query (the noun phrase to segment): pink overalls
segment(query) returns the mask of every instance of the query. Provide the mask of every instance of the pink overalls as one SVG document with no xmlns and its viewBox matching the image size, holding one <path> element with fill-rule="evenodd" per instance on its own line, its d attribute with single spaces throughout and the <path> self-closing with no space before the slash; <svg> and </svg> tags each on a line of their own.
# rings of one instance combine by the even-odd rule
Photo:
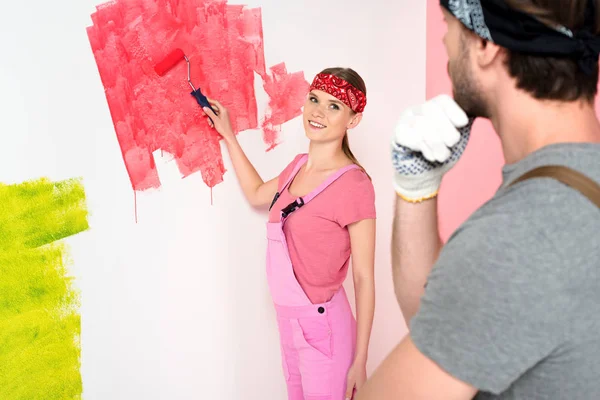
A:
<svg viewBox="0 0 600 400">
<path fill-rule="evenodd" d="M 336 172 L 312 192 L 303 198 L 299 198 L 283 210 L 280 222 L 267 224 L 267 276 L 269 287 L 275 306 L 280 334 L 283 369 L 287 383 L 289 400 L 345 400 L 346 377 L 354 356 L 356 337 L 356 323 L 343 286 L 328 302 L 321 304 L 312 304 L 296 279 L 282 228 L 286 218 L 302 218 L 302 206 L 309 202 L 343 174 L 358 166 L 350 165 Z M 280 191 L 285 190 L 307 159 L 305 155 L 297 164 Z"/>
</svg>

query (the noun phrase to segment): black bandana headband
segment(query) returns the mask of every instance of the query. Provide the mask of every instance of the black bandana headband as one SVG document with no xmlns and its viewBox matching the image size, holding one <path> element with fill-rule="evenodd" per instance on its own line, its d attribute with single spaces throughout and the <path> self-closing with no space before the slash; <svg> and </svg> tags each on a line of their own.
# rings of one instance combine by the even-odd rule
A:
<svg viewBox="0 0 600 400">
<path fill-rule="evenodd" d="M 592 74 L 597 63 L 600 52 L 600 37 L 594 34 L 594 25 L 595 13 L 594 0 L 588 0 L 584 26 L 579 30 L 574 32 L 563 26 L 550 27 L 530 15 L 511 8 L 502 0 L 440 0 L 440 4 L 458 19 L 462 24 L 482 38 L 512 51 L 534 55 L 554 57 L 569 57 L 577 60 L 580 67 L 585 74 Z"/>
</svg>

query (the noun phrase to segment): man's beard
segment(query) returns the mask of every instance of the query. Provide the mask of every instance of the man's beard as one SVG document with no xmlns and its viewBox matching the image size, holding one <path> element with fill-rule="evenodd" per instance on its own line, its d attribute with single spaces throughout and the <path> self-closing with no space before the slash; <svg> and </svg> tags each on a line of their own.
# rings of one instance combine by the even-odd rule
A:
<svg viewBox="0 0 600 400">
<path fill-rule="evenodd" d="M 453 96 L 455 101 L 465 112 L 471 118 L 480 117 L 489 118 L 488 106 L 473 76 L 468 59 L 468 53 L 461 48 L 461 56 L 452 65 L 448 61 L 448 71 L 452 84 Z"/>
</svg>

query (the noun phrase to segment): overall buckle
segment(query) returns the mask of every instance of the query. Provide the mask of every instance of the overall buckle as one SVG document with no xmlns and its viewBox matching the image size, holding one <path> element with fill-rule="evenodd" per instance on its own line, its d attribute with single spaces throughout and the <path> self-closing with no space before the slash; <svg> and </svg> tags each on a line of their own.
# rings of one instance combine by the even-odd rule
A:
<svg viewBox="0 0 600 400">
<path fill-rule="evenodd" d="M 289 204 L 289 205 L 282 209 L 282 217 L 285 218 L 290 214 L 300 208 L 305 204 L 303 199 L 302 198 L 298 198 L 297 200 Z"/>
</svg>

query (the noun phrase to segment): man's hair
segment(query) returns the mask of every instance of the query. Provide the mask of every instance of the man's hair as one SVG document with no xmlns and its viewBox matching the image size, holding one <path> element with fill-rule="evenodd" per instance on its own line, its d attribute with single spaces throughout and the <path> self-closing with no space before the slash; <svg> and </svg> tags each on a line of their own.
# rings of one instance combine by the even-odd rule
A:
<svg viewBox="0 0 600 400">
<path fill-rule="evenodd" d="M 507 50 L 506 64 L 510 75 L 516 79 L 517 87 L 529 93 L 535 98 L 540 99 L 565 101 L 586 100 L 593 103 L 597 91 L 599 73 L 597 63 L 591 75 L 586 75 L 579 67 L 575 59 L 541 56 L 534 56 Z M 512 8 L 529 14 L 550 26 L 562 25 L 574 31 L 582 27 L 584 23 L 587 1 L 595 1 L 596 9 L 594 32 L 596 35 L 600 34 L 600 7 L 599 0 L 504 0 Z"/>
</svg>

